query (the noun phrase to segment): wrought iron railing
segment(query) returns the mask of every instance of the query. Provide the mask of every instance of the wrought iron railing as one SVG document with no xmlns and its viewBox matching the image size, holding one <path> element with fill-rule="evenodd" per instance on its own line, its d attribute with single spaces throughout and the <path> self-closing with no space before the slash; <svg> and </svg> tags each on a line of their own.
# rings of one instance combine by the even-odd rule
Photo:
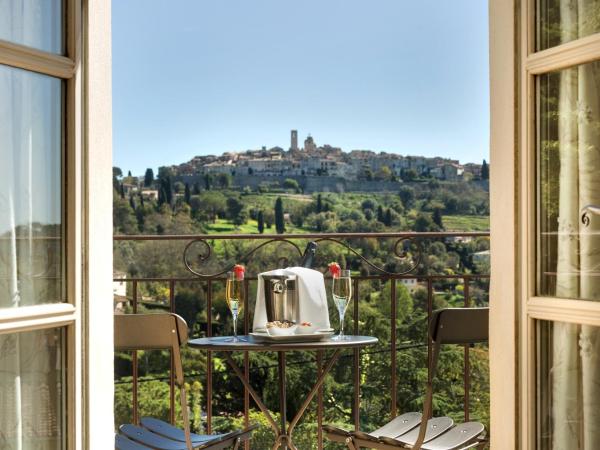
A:
<svg viewBox="0 0 600 450">
<path fill-rule="evenodd" d="M 202 283 L 206 293 L 206 325 L 204 335 L 213 336 L 213 295 L 215 284 L 225 282 L 225 275 L 236 262 L 254 263 L 266 249 L 286 247 L 286 254 L 277 259 L 277 266 L 284 267 L 301 257 L 303 245 L 310 241 L 337 247 L 346 254 L 354 266 L 353 285 L 352 330 L 353 334 L 364 334 L 359 325 L 360 298 L 359 289 L 362 283 L 375 280 L 390 282 L 390 340 L 388 349 L 390 365 L 390 417 L 398 414 L 397 392 L 398 384 L 397 371 L 398 367 L 397 352 L 404 347 L 398 343 L 396 319 L 397 315 L 397 283 L 406 280 L 415 281 L 427 291 L 426 318 L 429 319 L 434 308 L 435 283 L 453 280 L 462 280 L 462 306 L 469 307 L 474 305 L 471 293 L 473 283 L 488 283 L 490 273 L 482 273 L 466 270 L 464 264 L 458 263 L 459 272 L 447 270 L 443 273 L 433 273 L 427 262 L 427 243 L 441 242 L 452 247 L 463 245 L 472 240 L 489 238 L 489 232 L 399 232 L 395 233 L 333 233 L 266 235 L 251 234 L 179 235 L 120 235 L 114 237 L 116 247 L 124 242 L 137 243 L 144 241 L 178 242 L 181 259 L 172 263 L 174 267 L 185 268 L 176 276 L 139 276 L 115 277 L 114 282 L 126 282 L 131 311 L 136 314 L 144 300 L 139 295 L 139 288 L 144 283 L 168 283 L 168 300 L 164 306 L 175 313 L 175 295 L 177 286 L 183 283 Z M 353 388 L 352 421 L 355 428 L 359 428 L 360 422 L 361 356 L 370 350 L 352 350 L 352 382 Z M 213 354 L 206 352 L 205 393 L 205 420 L 207 433 L 213 432 Z M 364 256 L 360 249 L 351 243 L 364 240 L 391 241 L 388 246 L 390 259 L 382 264 Z M 471 385 L 470 348 L 464 347 L 462 386 L 464 390 L 463 411 L 465 420 L 469 420 Z M 239 255 L 229 255 L 229 260 L 221 261 L 215 253 L 215 247 L 219 243 L 242 241 L 246 246 Z M 135 351 L 132 357 L 132 418 L 135 423 L 139 420 L 138 401 L 138 361 Z M 170 419 L 175 422 L 175 388 L 172 370 L 169 378 L 170 388 Z M 323 421 L 324 411 L 323 393 L 321 389 L 316 397 L 318 430 Z M 247 389 L 244 393 L 244 417 L 247 424 L 251 405 Z M 247 299 L 251 284 L 257 282 L 256 274 L 251 274 L 244 280 Z M 250 378 L 250 361 L 246 351 L 243 359 L 245 376 Z M 431 358 L 431 345 L 424 340 L 412 345 L 427 347 L 427 358 Z M 244 314 L 243 327 L 246 334 L 250 329 L 250 314 Z M 318 352 L 316 358 L 318 367 L 322 367 L 325 356 L 324 352 Z M 319 449 L 323 448 L 323 439 L 319 430 L 317 438 Z M 327 269 L 322 263 L 318 269 Z M 478 304 L 487 301 L 479 299 Z M 267 270 L 274 267 L 263 267 Z"/>
</svg>

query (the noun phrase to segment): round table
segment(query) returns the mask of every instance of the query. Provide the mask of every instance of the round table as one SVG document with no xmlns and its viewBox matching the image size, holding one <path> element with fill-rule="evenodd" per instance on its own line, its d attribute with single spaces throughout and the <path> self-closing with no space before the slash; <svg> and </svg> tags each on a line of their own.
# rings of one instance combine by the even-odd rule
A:
<svg viewBox="0 0 600 450">
<path fill-rule="evenodd" d="M 279 448 L 297 450 L 292 441 L 292 434 L 294 429 L 336 362 L 344 349 L 354 349 L 376 344 L 379 340 L 375 337 L 346 335 L 344 340 L 336 340 L 330 337 L 320 341 L 304 342 L 291 342 L 281 343 L 257 341 L 251 336 L 240 336 L 238 341 L 234 342 L 230 336 L 193 339 L 188 342 L 189 347 L 203 350 L 224 352 L 225 358 L 265 416 L 276 435 L 276 439 L 272 448 L 274 450 Z M 280 405 L 281 425 L 278 425 L 258 394 L 252 387 L 241 369 L 235 362 L 230 353 L 235 351 L 272 351 L 278 353 L 278 366 Z M 286 409 L 286 394 L 285 371 L 286 362 L 285 353 L 289 351 L 323 351 L 326 350 L 333 350 L 333 354 L 327 363 L 319 369 L 319 375 L 316 382 L 305 398 L 299 410 L 287 427 Z"/>
</svg>

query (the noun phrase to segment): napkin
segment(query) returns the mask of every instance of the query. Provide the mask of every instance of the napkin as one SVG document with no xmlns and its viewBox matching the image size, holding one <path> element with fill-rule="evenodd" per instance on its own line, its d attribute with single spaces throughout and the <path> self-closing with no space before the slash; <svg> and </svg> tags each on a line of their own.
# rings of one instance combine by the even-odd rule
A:
<svg viewBox="0 0 600 450">
<path fill-rule="evenodd" d="M 315 270 L 302 267 L 289 267 L 291 268 L 279 269 L 258 274 L 258 283 L 253 325 L 253 330 L 264 329 L 267 319 L 264 290 L 263 275 L 295 275 L 297 279 L 298 299 L 298 313 L 299 323 L 306 322 L 310 322 L 318 328 L 329 328 L 330 326 L 326 292 L 323 274 Z"/>
</svg>

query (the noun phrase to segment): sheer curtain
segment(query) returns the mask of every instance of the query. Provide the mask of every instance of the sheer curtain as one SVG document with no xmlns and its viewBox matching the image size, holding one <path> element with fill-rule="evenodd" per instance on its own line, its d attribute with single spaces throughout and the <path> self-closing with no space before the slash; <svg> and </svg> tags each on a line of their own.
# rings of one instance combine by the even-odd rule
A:
<svg viewBox="0 0 600 450">
<path fill-rule="evenodd" d="M 0 308 L 19 308 L 25 306 L 62 301 L 62 214 L 61 195 L 62 133 L 62 82 L 54 78 L 0 65 Z M 63 426 L 63 332 L 61 328 L 37 331 L 0 334 L 0 448 L 4 450 L 51 450 L 63 448 L 64 437 Z M 0 38 L 35 46 L 40 39 L 35 35 L 47 27 L 47 17 L 43 17 L 45 6 L 38 7 L 34 1 L 0 0 Z"/>
<path fill-rule="evenodd" d="M 600 205 L 600 62 L 594 62 L 561 71 L 558 101 L 558 143 L 560 155 L 557 272 L 556 297 L 600 300 L 600 277 L 596 276 L 600 270 L 600 217 L 593 217 L 587 227 L 581 221 L 581 211 L 585 205 Z M 556 450 L 573 449 L 600 450 L 600 328 L 555 322 L 553 328 L 551 386 L 552 402 L 552 447 Z M 598 2 L 590 0 L 562 1 L 560 10 L 564 42 L 587 35 L 588 21 L 596 16 L 592 12 L 598 8 Z"/>
</svg>

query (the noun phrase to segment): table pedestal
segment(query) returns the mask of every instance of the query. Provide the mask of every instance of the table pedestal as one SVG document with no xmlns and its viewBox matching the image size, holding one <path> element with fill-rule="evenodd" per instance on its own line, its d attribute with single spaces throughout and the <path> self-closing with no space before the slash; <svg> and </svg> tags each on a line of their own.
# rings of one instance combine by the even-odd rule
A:
<svg viewBox="0 0 600 450">
<path fill-rule="evenodd" d="M 292 440 L 292 435 L 293 431 L 326 378 L 339 358 L 341 350 L 337 348 L 332 355 L 330 360 L 322 367 L 317 368 L 318 377 L 316 382 L 307 395 L 300 408 L 291 421 L 289 426 L 287 426 L 286 408 L 287 404 L 286 399 L 286 382 L 285 378 L 286 366 L 286 357 L 284 351 L 278 351 L 278 367 L 279 385 L 280 405 L 281 425 L 277 424 L 270 412 L 258 394 L 252 387 L 242 371 L 236 363 L 229 352 L 225 352 L 225 358 L 254 400 L 261 411 L 265 416 L 276 435 L 276 440 L 271 450 L 283 449 L 298 450 Z"/>
</svg>

